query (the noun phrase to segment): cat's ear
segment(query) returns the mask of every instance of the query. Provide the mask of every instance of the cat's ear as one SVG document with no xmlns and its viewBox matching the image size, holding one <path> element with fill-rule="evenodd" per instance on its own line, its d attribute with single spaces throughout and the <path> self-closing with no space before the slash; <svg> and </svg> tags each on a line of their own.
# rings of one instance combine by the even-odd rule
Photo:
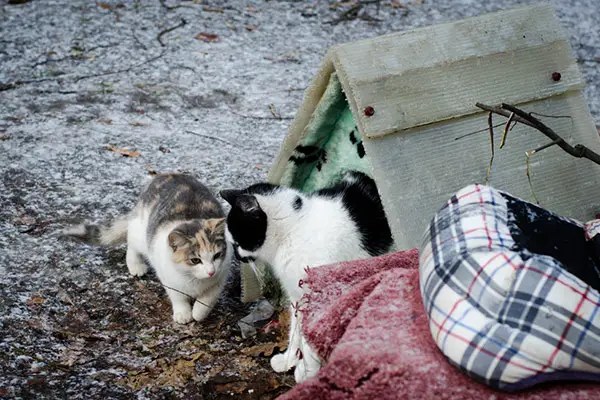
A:
<svg viewBox="0 0 600 400">
<path fill-rule="evenodd" d="M 241 195 L 242 191 L 243 190 L 231 189 L 227 189 L 229 190 L 224 190 L 220 191 L 220 196 L 232 206 L 234 206 L 236 202 L 236 199 Z"/>
<path fill-rule="evenodd" d="M 227 220 L 223 217 L 224 218 L 216 218 L 208 219 L 207 222 L 207 227 L 214 232 L 224 232 L 225 224 L 225 220 Z"/>
<path fill-rule="evenodd" d="M 256 197 L 252 195 L 245 194 L 238 196 L 236 201 L 236 205 L 239 209 L 245 213 L 251 213 L 260 210 L 260 206 Z"/>
<path fill-rule="evenodd" d="M 190 244 L 191 239 L 188 235 L 181 231 L 177 229 L 171 231 L 168 237 L 168 242 L 173 251 L 177 251 L 177 249 L 185 246 Z"/>
</svg>

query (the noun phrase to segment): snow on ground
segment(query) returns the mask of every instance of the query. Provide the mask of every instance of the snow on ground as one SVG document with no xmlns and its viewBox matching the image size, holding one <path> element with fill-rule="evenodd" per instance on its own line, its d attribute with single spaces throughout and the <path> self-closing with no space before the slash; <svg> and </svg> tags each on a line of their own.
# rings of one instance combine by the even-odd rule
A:
<svg viewBox="0 0 600 400">
<path fill-rule="evenodd" d="M 179 398 L 185 396 L 215 398 L 235 394 L 244 398 L 271 398 L 290 387 L 292 376 L 272 373 L 268 365 L 269 343 L 277 340 L 277 331 L 242 340 L 236 323 L 249 309 L 238 302 L 239 289 L 233 279 L 218 309 L 206 323 L 182 327 L 171 324 L 169 304 L 155 278 L 133 279 L 126 272 L 123 249 L 108 251 L 62 240 L 56 234 L 64 226 L 84 219 L 100 222 L 130 209 L 141 182 L 149 171 L 189 171 L 215 190 L 246 185 L 264 179 L 308 84 L 330 45 L 513 7 L 524 1 L 426 0 L 395 8 L 391 1 L 371 2 L 363 6 L 303 1 L 223 1 L 139 0 L 135 1 L 33 0 L 19 4 L 14 0 L 0 0 L 0 397 L 47 398 Z M 600 3 L 596 0 L 554 0 L 589 85 L 584 91 L 596 122 L 600 126 Z M 139 157 L 126 157 L 106 149 L 108 145 L 141 153 Z"/>
</svg>

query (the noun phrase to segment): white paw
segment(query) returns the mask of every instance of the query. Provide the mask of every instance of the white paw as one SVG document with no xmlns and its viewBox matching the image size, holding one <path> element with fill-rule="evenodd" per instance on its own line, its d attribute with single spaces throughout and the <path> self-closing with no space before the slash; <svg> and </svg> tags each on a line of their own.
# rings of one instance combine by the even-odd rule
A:
<svg viewBox="0 0 600 400">
<path fill-rule="evenodd" d="M 286 352 L 279 354 L 275 355 L 271 357 L 270 362 L 271 366 L 274 371 L 279 373 L 288 371 L 288 370 L 292 367 L 288 365 L 288 353 L 286 350 Z"/>
<path fill-rule="evenodd" d="M 128 269 L 130 274 L 133 276 L 137 276 L 141 277 L 141 276 L 145 275 L 148 269 L 146 265 L 144 264 L 138 264 L 132 266 L 128 265 Z"/>
<path fill-rule="evenodd" d="M 174 322 L 181 324 L 186 324 L 192 321 L 193 319 L 191 310 L 178 310 L 173 312 L 173 318 Z"/>
<path fill-rule="evenodd" d="M 300 383 L 304 381 L 307 377 L 305 365 L 302 361 L 303 360 L 299 360 L 296 365 L 295 371 L 294 372 L 294 376 L 296 383 Z"/>
<path fill-rule="evenodd" d="M 199 321 L 201 321 L 207 317 L 211 310 L 211 309 L 203 305 L 198 302 L 195 302 L 193 308 L 192 315 L 194 320 Z"/>
</svg>

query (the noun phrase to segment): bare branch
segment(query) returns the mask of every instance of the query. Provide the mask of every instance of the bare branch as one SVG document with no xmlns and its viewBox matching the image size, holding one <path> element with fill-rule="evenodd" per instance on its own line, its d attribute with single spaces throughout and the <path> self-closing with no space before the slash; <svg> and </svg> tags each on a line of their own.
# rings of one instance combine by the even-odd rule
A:
<svg viewBox="0 0 600 400">
<path fill-rule="evenodd" d="M 488 112 L 488 127 L 490 135 L 491 151 L 491 155 L 487 171 L 486 173 L 485 184 L 488 185 L 489 179 L 490 174 L 494 157 L 494 135 L 492 119 L 492 112 Z"/>
<path fill-rule="evenodd" d="M 529 126 L 539 131 L 556 143 L 559 147 L 572 156 L 578 158 L 586 158 L 600 166 L 600 155 L 599 155 L 585 146 L 578 144 L 574 147 L 569 144 L 554 131 L 532 115 L 516 107 L 503 103 L 500 108 L 479 103 L 475 103 L 477 107 L 490 112 L 510 118 L 511 113 L 514 113 L 513 119 L 516 121 Z"/>
</svg>

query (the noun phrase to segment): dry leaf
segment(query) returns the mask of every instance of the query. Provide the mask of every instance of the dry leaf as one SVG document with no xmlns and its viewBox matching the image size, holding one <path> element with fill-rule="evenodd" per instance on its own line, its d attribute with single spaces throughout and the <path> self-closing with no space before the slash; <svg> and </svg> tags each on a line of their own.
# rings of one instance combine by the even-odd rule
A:
<svg viewBox="0 0 600 400">
<path fill-rule="evenodd" d="M 207 12 L 211 12 L 224 13 L 224 9 L 218 8 L 209 7 L 205 7 L 204 6 L 203 11 Z"/>
<path fill-rule="evenodd" d="M 261 344 L 247 348 L 242 349 L 241 351 L 243 354 L 250 355 L 256 357 L 262 356 L 266 357 L 270 357 L 273 353 L 275 347 L 279 347 L 278 343 L 271 342 L 267 343 Z"/>
<path fill-rule="evenodd" d="M 257 29 L 258 27 L 255 25 L 246 25 L 245 28 L 247 31 L 253 31 Z"/>
<path fill-rule="evenodd" d="M 112 124 L 113 121 L 110 119 L 102 119 L 98 121 L 102 123 L 109 125 L 107 124 Z"/>
<path fill-rule="evenodd" d="M 47 300 L 44 298 L 39 294 L 34 294 L 27 300 L 26 304 L 29 306 L 40 305 L 42 304 Z"/>
<path fill-rule="evenodd" d="M 215 391 L 221 393 L 226 393 L 230 394 L 239 393 L 237 394 L 242 393 L 248 388 L 247 383 L 242 381 L 237 381 L 239 382 L 234 382 L 222 384 L 219 384 L 215 385 Z"/>
<path fill-rule="evenodd" d="M 250 12 L 260 12 L 260 10 L 256 9 L 251 5 L 248 5 L 247 7 L 247 11 Z"/>
<path fill-rule="evenodd" d="M 148 173 L 148 174 L 152 175 L 156 175 L 157 173 L 156 171 L 151 168 L 149 164 L 145 164 L 147 165 L 145 166 Z"/>
<path fill-rule="evenodd" d="M 218 42 L 219 40 L 219 36 L 215 34 L 208 34 L 210 33 L 201 32 L 195 36 L 195 39 L 201 40 L 208 43 L 211 42 Z"/>
<path fill-rule="evenodd" d="M 280 114 L 276 112 L 274 104 L 270 104 L 269 107 L 270 110 L 273 116 L 278 119 L 281 119 L 281 115 Z"/>
<path fill-rule="evenodd" d="M 106 147 L 106 149 L 116 153 L 122 154 L 123 156 L 132 157 L 137 157 L 141 155 L 141 153 L 124 149 L 118 149 L 111 145 Z"/>
<path fill-rule="evenodd" d="M 107 3 L 101 2 L 97 3 L 97 5 L 104 9 L 111 10 L 123 8 L 125 8 L 125 5 L 122 3 L 117 4 L 113 6 L 113 5 Z"/>
<path fill-rule="evenodd" d="M 330 5 L 330 8 L 342 7 L 347 6 L 355 6 L 361 3 L 354 1 L 350 1 L 348 2 L 335 2 Z"/>
<path fill-rule="evenodd" d="M 10 136 L 6 135 L 0 135 L 0 141 L 5 141 L 10 139 Z"/>
<path fill-rule="evenodd" d="M 135 127 L 141 127 L 150 126 L 148 125 L 150 124 L 141 122 L 135 121 L 128 124 Z"/>
<path fill-rule="evenodd" d="M 37 219 L 33 216 L 28 214 L 24 214 L 19 216 L 12 219 L 13 224 L 29 226 L 35 225 L 37 221 Z"/>
<path fill-rule="evenodd" d="M 406 6 L 400 2 L 392 1 L 390 4 L 391 7 L 394 8 L 406 8 Z"/>
</svg>

